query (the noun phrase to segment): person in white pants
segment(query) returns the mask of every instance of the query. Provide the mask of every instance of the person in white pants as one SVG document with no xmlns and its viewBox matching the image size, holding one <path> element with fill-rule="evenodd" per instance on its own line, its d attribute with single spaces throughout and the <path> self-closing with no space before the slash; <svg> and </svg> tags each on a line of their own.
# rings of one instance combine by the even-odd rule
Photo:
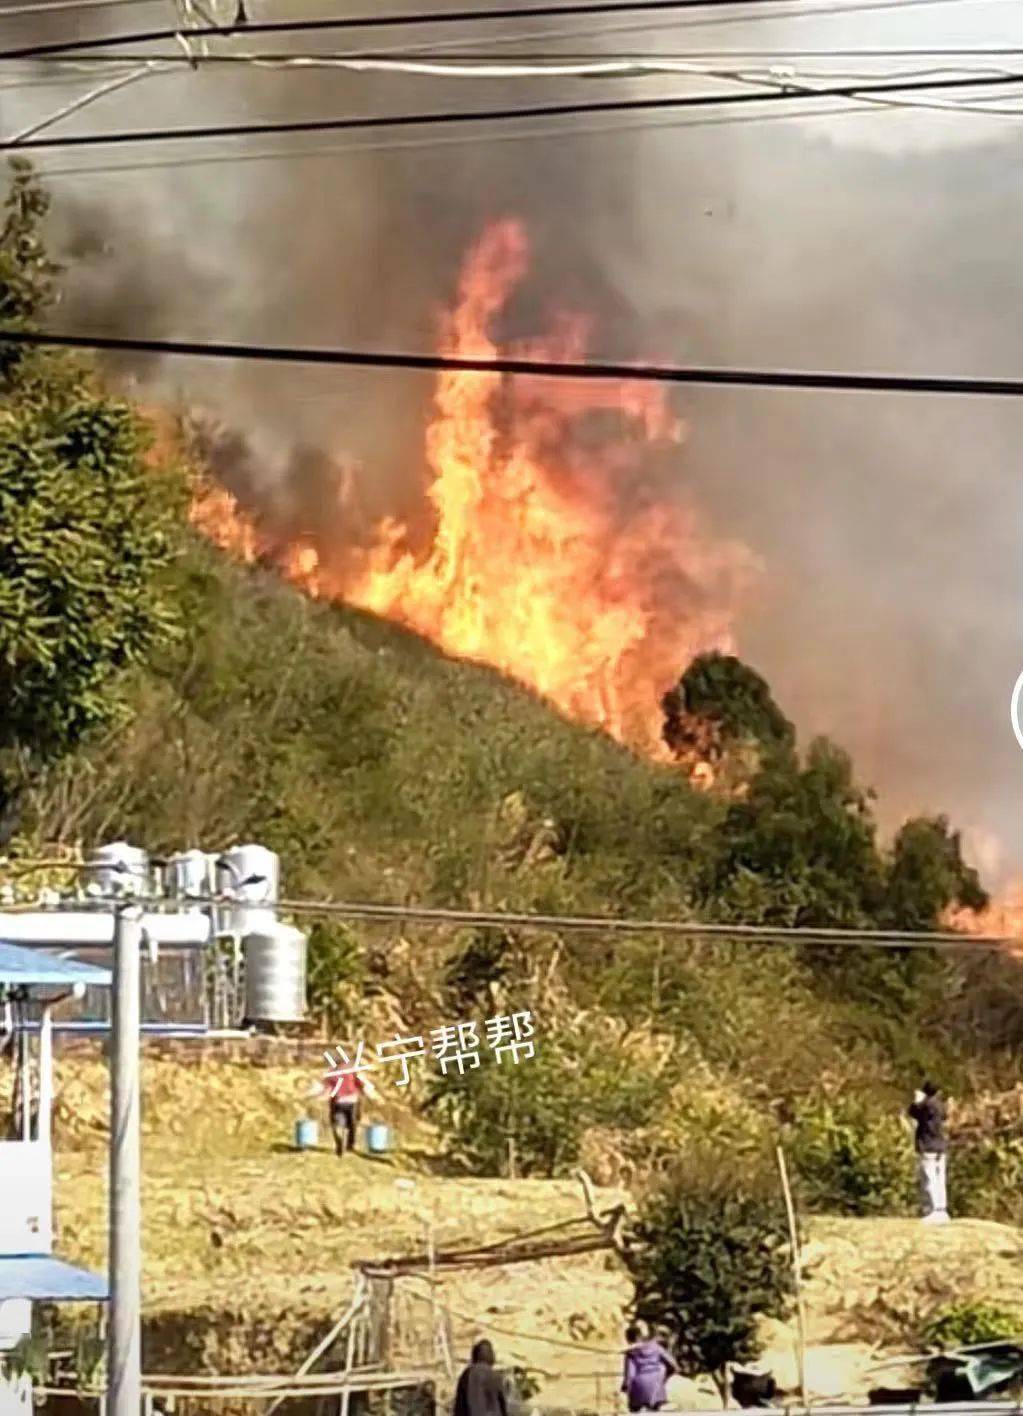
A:
<svg viewBox="0 0 1023 1416">
<path fill-rule="evenodd" d="M 930 1223 L 948 1223 L 947 1190 L 947 1155 L 948 1147 L 945 1123 L 945 1106 L 934 1083 L 926 1081 L 916 1093 L 908 1112 L 916 1127 L 915 1148 L 917 1153 L 923 1215 L 924 1221 Z"/>
</svg>

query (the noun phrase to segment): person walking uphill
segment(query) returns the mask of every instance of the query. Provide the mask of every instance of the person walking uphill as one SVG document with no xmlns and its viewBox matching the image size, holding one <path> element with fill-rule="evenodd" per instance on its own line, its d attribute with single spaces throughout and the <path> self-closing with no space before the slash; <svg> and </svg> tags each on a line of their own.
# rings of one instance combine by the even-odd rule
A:
<svg viewBox="0 0 1023 1416">
<path fill-rule="evenodd" d="M 926 1080 L 907 1111 L 916 1128 L 915 1145 L 917 1155 L 924 1223 L 947 1223 L 949 1218 L 947 1208 L 947 1153 L 948 1149 L 945 1106 L 934 1083 Z"/>
<path fill-rule="evenodd" d="M 379 1095 L 370 1081 L 351 1071 L 339 1076 L 329 1075 L 311 1084 L 310 1093 L 324 1095 L 328 1098 L 330 1124 L 334 1139 L 336 1154 L 340 1159 L 348 1151 L 355 1150 L 361 1099 L 364 1093 L 371 1101 Z"/>
<path fill-rule="evenodd" d="M 622 1390 L 626 1395 L 630 1412 L 659 1411 L 667 1402 L 666 1381 L 678 1372 L 677 1366 L 664 1348 L 655 1340 L 645 1337 L 642 1329 L 634 1324 L 627 1329 L 626 1339 L 629 1344 L 625 1354 Z"/>
<path fill-rule="evenodd" d="M 452 1416 L 508 1416 L 507 1401 L 503 1382 L 495 1367 L 495 1354 L 491 1343 L 486 1339 L 476 1342 L 472 1349 L 470 1363 L 462 1372 L 457 1383 Z"/>
</svg>

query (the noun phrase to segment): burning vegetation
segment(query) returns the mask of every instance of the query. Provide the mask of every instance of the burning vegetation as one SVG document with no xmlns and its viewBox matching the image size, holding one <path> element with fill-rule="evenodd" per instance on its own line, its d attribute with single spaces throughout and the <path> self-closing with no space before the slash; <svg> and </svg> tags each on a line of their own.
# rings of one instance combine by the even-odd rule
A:
<svg viewBox="0 0 1023 1416">
<path fill-rule="evenodd" d="M 661 700 L 686 666 L 702 653 L 733 651 L 736 610 L 756 570 L 744 547 L 712 538 L 691 501 L 667 483 L 668 465 L 685 434 L 660 387 L 652 384 L 507 378 L 499 374 L 452 372 L 439 376 L 424 446 L 427 474 L 425 527 L 386 519 L 360 534 L 355 478 L 337 478 L 338 518 L 329 529 L 282 530 L 268 511 L 243 506 L 221 486 L 208 486 L 194 500 L 192 522 L 219 546 L 246 561 L 264 561 L 311 594 L 374 612 L 425 636 L 451 656 L 491 665 L 536 691 L 569 717 L 595 726 L 646 755 L 670 759 Z M 466 260 L 454 309 L 445 320 L 440 344 L 445 353 L 485 358 L 499 351 L 492 328 L 528 271 L 529 249 L 524 229 L 512 220 L 488 228 Z M 522 357 L 569 360 L 582 358 L 589 335 L 585 319 L 560 315 L 550 337 L 507 346 Z"/>
</svg>

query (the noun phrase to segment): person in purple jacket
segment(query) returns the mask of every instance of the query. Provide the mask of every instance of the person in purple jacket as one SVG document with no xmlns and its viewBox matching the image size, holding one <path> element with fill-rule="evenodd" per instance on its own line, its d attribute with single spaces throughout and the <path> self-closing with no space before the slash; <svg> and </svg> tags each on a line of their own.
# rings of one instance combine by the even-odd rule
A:
<svg viewBox="0 0 1023 1416">
<path fill-rule="evenodd" d="M 626 1394 L 629 1412 L 658 1411 L 667 1403 L 666 1380 L 678 1372 L 677 1366 L 664 1348 L 656 1340 L 646 1337 L 641 1326 L 634 1324 L 627 1328 L 626 1339 L 629 1345 L 625 1353 L 622 1391 Z"/>
</svg>

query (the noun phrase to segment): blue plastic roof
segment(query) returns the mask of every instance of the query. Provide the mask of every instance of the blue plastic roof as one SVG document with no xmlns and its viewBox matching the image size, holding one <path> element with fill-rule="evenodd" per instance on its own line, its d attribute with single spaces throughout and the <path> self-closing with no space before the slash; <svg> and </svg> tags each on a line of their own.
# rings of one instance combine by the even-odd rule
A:
<svg viewBox="0 0 1023 1416">
<path fill-rule="evenodd" d="M 108 1284 L 105 1278 L 54 1257 L 45 1255 L 0 1255 L 0 1301 L 17 1298 L 39 1301 L 81 1301 L 104 1302 L 108 1300 Z"/>
<path fill-rule="evenodd" d="M 93 987 L 109 987 L 113 981 L 110 971 L 72 958 L 61 958 L 32 949 L 0 942 L 0 984 L 10 985 L 65 986 L 81 983 Z"/>
</svg>

